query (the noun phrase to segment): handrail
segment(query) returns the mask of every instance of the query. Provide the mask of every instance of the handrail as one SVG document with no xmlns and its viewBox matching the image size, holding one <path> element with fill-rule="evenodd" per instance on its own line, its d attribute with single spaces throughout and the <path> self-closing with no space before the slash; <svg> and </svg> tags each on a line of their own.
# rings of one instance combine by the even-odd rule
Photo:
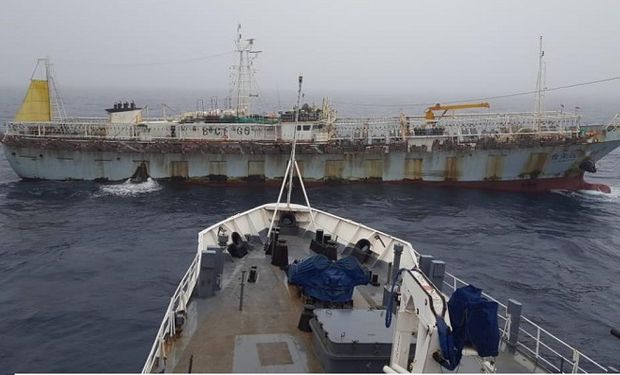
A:
<svg viewBox="0 0 620 375">
<path fill-rule="evenodd" d="M 185 311 L 188 302 L 196 284 L 199 272 L 200 258 L 200 252 L 198 252 L 193 260 L 174 293 L 167 308 L 163 319 L 142 371 L 142 373 L 147 373 L 152 370 L 158 358 L 165 358 L 164 348 L 167 339 L 176 336 L 175 317 L 177 312 Z"/>
<path fill-rule="evenodd" d="M 472 143 L 485 138 L 496 138 L 500 139 L 521 136 L 576 136 L 580 131 L 579 118 L 572 115 L 549 113 L 539 117 L 529 114 L 490 114 L 460 115 L 456 117 L 446 117 L 432 123 L 411 117 L 365 118 L 344 118 L 333 121 L 319 131 L 313 129 L 313 134 L 325 134 L 328 140 L 348 140 L 361 141 L 384 140 L 386 144 L 393 140 L 401 141 L 424 140 L 451 140 L 460 143 Z M 9 121 L 5 123 L 6 135 L 17 135 L 31 137 L 83 139 L 98 139 L 147 141 L 163 139 L 184 140 L 227 141 L 276 141 L 283 136 L 278 130 L 281 125 L 254 123 L 181 123 L 174 121 L 154 121 L 137 124 L 129 123 L 112 123 L 100 118 L 74 118 L 69 120 L 45 122 L 21 122 Z M 438 134 L 426 134 L 427 129 L 432 129 Z"/>
<path fill-rule="evenodd" d="M 523 354 L 531 358 L 537 363 L 540 361 L 544 362 L 548 369 L 560 372 L 564 371 L 563 364 L 569 366 L 572 373 L 586 373 L 589 371 L 584 368 L 584 364 L 592 368 L 597 372 L 608 372 L 608 369 L 601 365 L 548 331 L 544 329 L 525 316 L 521 316 L 522 326 L 519 327 L 519 332 L 524 335 L 519 335 L 517 346 Z M 449 288 L 452 293 L 459 287 L 468 285 L 468 283 L 451 274 L 446 272 L 443 284 Z M 489 295 L 483 292 L 483 295 L 489 299 L 498 303 L 501 308 L 498 312 L 498 318 L 504 320 L 508 320 L 507 306 Z M 523 323 L 528 324 L 535 333 L 531 333 L 527 328 L 523 327 Z M 560 361 L 560 366 L 553 363 L 553 360 Z M 549 340 L 544 340 L 543 335 L 546 335 Z M 502 340 L 507 340 L 503 336 Z M 562 354 L 563 350 L 566 354 Z"/>
</svg>

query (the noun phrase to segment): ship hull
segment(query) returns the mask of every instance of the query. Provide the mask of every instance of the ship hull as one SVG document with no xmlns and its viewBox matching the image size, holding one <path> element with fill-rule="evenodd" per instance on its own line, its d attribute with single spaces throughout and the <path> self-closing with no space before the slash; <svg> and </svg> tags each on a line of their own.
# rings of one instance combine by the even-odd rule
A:
<svg viewBox="0 0 620 375">
<path fill-rule="evenodd" d="M 378 148 L 351 151 L 301 146 L 297 158 L 304 179 L 309 182 L 344 181 L 370 181 L 403 182 L 437 186 L 453 186 L 520 191 L 524 190 L 537 191 L 555 189 L 591 189 L 609 191 L 608 187 L 589 184 L 583 181 L 584 171 L 580 169 L 580 163 L 587 159 L 596 162 L 620 145 L 620 140 L 608 140 L 603 142 L 508 149 L 425 151 L 411 152 Z M 275 150 L 272 145 L 265 149 L 256 144 L 220 144 L 218 149 L 197 152 L 187 151 L 180 152 L 156 151 L 141 152 L 138 144 L 131 146 L 124 142 L 121 151 L 101 151 L 107 147 L 97 149 L 61 148 L 50 147 L 49 141 L 44 144 L 38 141 L 28 142 L 4 142 L 6 158 L 19 176 L 28 179 L 65 180 L 98 180 L 121 181 L 132 177 L 141 165 L 145 166 L 149 176 L 156 179 L 176 178 L 215 182 L 263 181 L 269 183 L 281 180 L 289 157 L 286 146 Z"/>
</svg>

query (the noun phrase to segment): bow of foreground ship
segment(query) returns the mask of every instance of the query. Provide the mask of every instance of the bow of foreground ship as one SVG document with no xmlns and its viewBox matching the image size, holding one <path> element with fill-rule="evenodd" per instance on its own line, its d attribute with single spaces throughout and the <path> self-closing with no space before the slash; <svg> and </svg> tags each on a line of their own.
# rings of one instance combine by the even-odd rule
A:
<svg viewBox="0 0 620 375">
<path fill-rule="evenodd" d="M 514 373 L 535 372 L 606 372 L 611 371 L 520 314 L 523 306 L 517 301 L 509 300 L 505 305 L 445 271 L 445 263 L 417 252 L 409 242 L 353 221 L 308 206 L 283 203 L 266 204 L 228 218 L 200 232 L 196 256 L 173 294 L 143 369 L 144 373 L 177 372 L 189 373 L 334 372 L 358 373 L 397 372 L 424 372 L 439 373 L 453 368 L 463 373 L 486 372 Z M 457 328 L 453 316 L 464 316 L 464 311 L 489 324 L 471 324 L 477 345 L 470 343 L 461 346 L 442 344 L 463 336 L 463 327 Z M 459 299 L 449 298 L 453 293 L 474 295 L 472 303 L 459 310 Z M 482 316 L 476 316 L 474 306 L 485 305 Z M 386 318 L 391 319 L 391 324 L 386 328 Z"/>
<path fill-rule="evenodd" d="M 585 182 L 584 175 L 596 172 L 596 163 L 620 145 L 620 118 L 617 114 L 606 124 L 582 124 L 580 114 L 561 111 L 544 111 L 542 104 L 543 91 L 539 72 L 538 97 L 535 111 L 527 113 L 462 113 L 456 111 L 489 109 L 489 103 L 472 103 L 430 106 L 423 115 L 380 118 L 340 118 L 325 99 L 320 109 L 306 105 L 300 108 L 298 122 L 294 122 L 295 111 L 266 114 L 252 114 L 251 108 L 253 71 L 252 64 L 258 52 L 253 49 L 254 39 L 243 40 L 239 32 L 236 47 L 240 63 L 234 67 L 233 94 L 226 108 L 220 109 L 214 99 L 210 109 L 201 108 L 174 116 L 167 114 L 163 106 L 161 118 L 150 118 L 147 110 L 127 101 L 116 103 L 107 110 L 108 118 L 79 119 L 67 117 L 48 60 L 39 60 L 23 103 L 14 120 L 6 122 L 3 143 L 7 160 L 18 175 L 26 179 L 123 181 L 137 176 L 164 179 L 168 178 L 216 182 L 262 181 L 279 185 L 288 159 L 293 135 L 298 138 L 297 158 L 303 178 L 310 182 L 343 181 L 375 181 L 415 183 L 432 186 L 450 186 L 519 191 L 542 191 L 554 189 L 611 191 L 608 186 Z"/>
<path fill-rule="evenodd" d="M 409 242 L 353 221 L 311 207 L 296 157 L 296 144 L 294 140 L 277 203 L 266 204 L 232 216 L 199 232 L 197 254 L 173 295 L 143 369 L 143 373 L 180 372 L 256 373 L 269 372 L 390 373 L 459 371 L 465 373 L 522 372 L 608 372 L 604 367 L 523 316 L 521 303 L 512 299 L 505 305 L 445 271 L 445 263 L 417 252 Z M 297 174 L 306 205 L 290 203 L 294 174 Z"/>
</svg>

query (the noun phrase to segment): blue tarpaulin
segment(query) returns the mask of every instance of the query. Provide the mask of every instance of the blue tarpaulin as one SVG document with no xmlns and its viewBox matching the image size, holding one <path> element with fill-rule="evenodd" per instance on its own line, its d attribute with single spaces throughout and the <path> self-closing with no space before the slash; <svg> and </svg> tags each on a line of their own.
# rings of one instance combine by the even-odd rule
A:
<svg viewBox="0 0 620 375">
<path fill-rule="evenodd" d="M 288 272 L 289 283 L 300 286 L 305 294 L 322 301 L 335 302 L 346 302 L 351 300 L 355 285 L 366 285 L 369 281 L 369 274 L 354 256 L 349 256 L 333 262 L 323 255 L 317 255 L 306 259 L 299 263 L 289 265 Z"/>
<path fill-rule="evenodd" d="M 461 360 L 463 347 L 468 346 L 474 347 L 480 357 L 497 356 L 500 338 L 497 317 L 498 304 L 483 297 L 481 289 L 469 285 L 455 290 L 448 303 L 448 309 L 452 328 L 451 332 L 442 320 L 443 326 L 438 322 L 439 339 L 442 351 L 443 359 L 440 363 L 449 370 L 454 370 Z"/>
</svg>

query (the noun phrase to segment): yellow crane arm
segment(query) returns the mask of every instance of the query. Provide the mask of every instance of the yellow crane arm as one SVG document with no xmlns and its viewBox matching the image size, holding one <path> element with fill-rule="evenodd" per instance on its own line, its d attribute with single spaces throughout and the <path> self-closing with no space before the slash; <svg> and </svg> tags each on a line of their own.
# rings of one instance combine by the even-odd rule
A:
<svg viewBox="0 0 620 375">
<path fill-rule="evenodd" d="M 433 111 L 438 111 L 443 110 L 443 112 L 440 116 L 440 118 L 446 114 L 448 110 L 466 109 L 473 108 L 490 108 L 490 104 L 487 102 L 482 102 L 478 103 L 469 103 L 449 105 L 440 105 L 439 103 L 433 106 L 429 107 L 425 110 L 425 116 L 427 120 L 435 120 L 435 115 Z"/>
</svg>

